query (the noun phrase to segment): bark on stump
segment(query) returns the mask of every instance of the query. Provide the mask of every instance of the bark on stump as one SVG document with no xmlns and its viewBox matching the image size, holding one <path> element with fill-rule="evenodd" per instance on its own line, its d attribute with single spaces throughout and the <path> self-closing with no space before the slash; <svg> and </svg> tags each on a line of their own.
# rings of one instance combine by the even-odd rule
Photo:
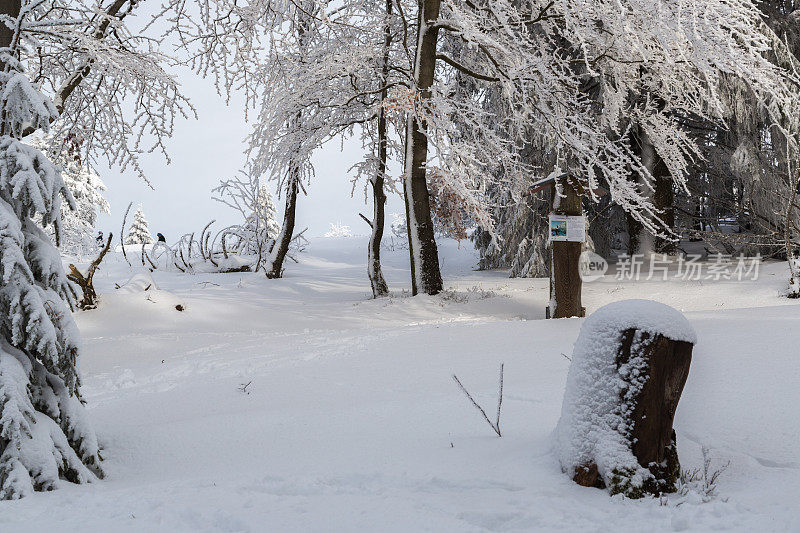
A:
<svg viewBox="0 0 800 533">
<path fill-rule="evenodd" d="M 647 379 L 633 400 L 620 398 L 621 403 L 625 402 L 632 406 L 630 417 L 632 428 L 629 438 L 631 449 L 639 464 L 650 471 L 655 477 L 640 488 L 629 486 L 623 472 L 612 477 L 611 494 L 623 493 L 631 497 L 641 497 L 647 494 L 654 494 L 675 492 L 680 469 L 673 426 L 674 417 L 689 371 L 693 346 L 690 342 L 672 340 L 660 334 L 652 334 L 634 329 L 628 329 L 622 332 L 616 358 L 617 369 L 635 357 L 643 357 L 647 364 Z M 582 486 L 603 488 L 604 484 L 596 464 L 589 464 L 577 469 L 573 480 Z"/>
</svg>

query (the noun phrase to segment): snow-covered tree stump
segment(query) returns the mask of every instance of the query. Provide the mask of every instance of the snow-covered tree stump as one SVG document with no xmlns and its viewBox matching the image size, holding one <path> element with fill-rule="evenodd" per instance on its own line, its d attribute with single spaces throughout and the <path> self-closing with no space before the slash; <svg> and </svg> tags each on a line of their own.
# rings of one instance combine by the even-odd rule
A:
<svg viewBox="0 0 800 533">
<path fill-rule="evenodd" d="M 645 300 L 628 300 L 607 305 L 592 314 L 583 325 L 574 349 L 560 420 L 556 431 L 561 467 L 580 485 L 608 489 L 613 494 L 621 493 L 633 498 L 675 491 L 680 469 L 672 421 L 689 372 L 692 350 L 696 337 L 692 327 L 682 314 L 667 305 Z"/>
</svg>

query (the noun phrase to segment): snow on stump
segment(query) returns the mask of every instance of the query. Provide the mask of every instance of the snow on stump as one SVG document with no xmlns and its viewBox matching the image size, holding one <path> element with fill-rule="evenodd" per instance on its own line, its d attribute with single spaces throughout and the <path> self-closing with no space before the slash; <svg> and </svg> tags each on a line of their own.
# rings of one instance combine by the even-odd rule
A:
<svg viewBox="0 0 800 533">
<path fill-rule="evenodd" d="M 562 468 L 578 485 L 609 489 L 611 495 L 621 493 L 632 498 L 675 491 L 680 468 L 672 425 L 677 406 L 688 375 L 696 334 L 686 318 L 678 311 L 666 305 L 648 300 L 627 300 L 605 305 L 586 319 L 574 348 L 560 419 L 556 429 L 557 447 Z"/>
</svg>

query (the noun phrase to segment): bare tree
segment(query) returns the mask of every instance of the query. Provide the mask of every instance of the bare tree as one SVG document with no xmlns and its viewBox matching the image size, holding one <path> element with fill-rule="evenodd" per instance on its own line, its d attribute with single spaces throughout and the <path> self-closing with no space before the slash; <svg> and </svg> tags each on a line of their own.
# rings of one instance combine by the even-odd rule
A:
<svg viewBox="0 0 800 533">
<path fill-rule="evenodd" d="M 95 309 L 97 305 L 97 294 L 93 285 L 93 277 L 111 246 L 113 233 L 109 233 L 106 243 L 96 259 L 92 261 L 87 269 L 86 274 L 81 273 L 73 263 L 69 265 L 70 272 L 66 277 L 71 281 L 77 284 L 81 289 L 84 297 L 78 302 L 78 307 L 83 310 Z"/>
</svg>

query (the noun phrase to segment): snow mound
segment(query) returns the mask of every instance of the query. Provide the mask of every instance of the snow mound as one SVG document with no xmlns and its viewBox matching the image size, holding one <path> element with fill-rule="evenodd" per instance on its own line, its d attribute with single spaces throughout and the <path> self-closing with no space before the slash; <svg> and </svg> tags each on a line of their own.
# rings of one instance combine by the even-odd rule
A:
<svg viewBox="0 0 800 533">
<path fill-rule="evenodd" d="M 129 294 L 159 289 L 150 272 L 142 271 L 135 274 L 126 282 L 119 287 L 119 292 L 122 293 Z"/>
<path fill-rule="evenodd" d="M 630 417 L 632 406 L 626 400 L 635 398 L 646 380 L 647 360 L 634 356 L 618 368 L 616 360 L 622 332 L 629 329 L 635 329 L 654 335 L 659 334 L 674 340 L 696 343 L 696 334 L 688 320 L 678 311 L 664 304 L 648 300 L 625 300 L 606 305 L 587 318 L 581 329 L 574 347 L 560 418 L 556 430 L 557 453 L 563 470 L 573 477 L 577 468 L 596 464 L 600 475 L 607 486 L 611 485 L 612 478 L 623 473 L 634 487 L 639 487 L 652 476 L 649 470 L 640 466 L 629 445 L 628 436 L 632 428 Z"/>
<path fill-rule="evenodd" d="M 208 261 L 199 261 L 191 263 L 193 273 L 197 274 L 202 273 L 217 273 L 238 272 L 242 271 L 247 272 L 251 271 L 257 261 L 256 257 L 229 253 L 227 258 L 218 255 L 214 258 L 215 264 Z"/>
</svg>

